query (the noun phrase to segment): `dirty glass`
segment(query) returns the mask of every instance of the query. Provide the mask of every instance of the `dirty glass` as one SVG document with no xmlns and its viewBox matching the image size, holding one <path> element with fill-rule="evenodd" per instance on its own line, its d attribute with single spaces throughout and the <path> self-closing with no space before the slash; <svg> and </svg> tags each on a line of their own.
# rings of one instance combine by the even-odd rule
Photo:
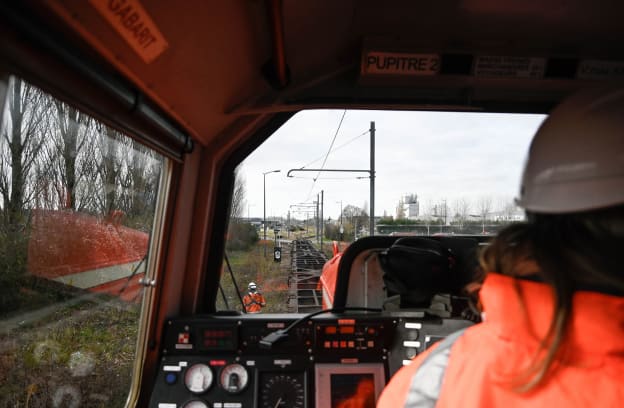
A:
<svg viewBox="0 0 624 408">
<path fill-rule="evenodd" d="M 237 169 L 228 230 L 225 257 L 216 309 L 244 311 L 251 302 L 254 312 L 311 312 L 322 308 L 322 295 L 319 277 L 326 260 L 358 238 L 371 235 L 371 225 L 375 235 L 463 235 L 492 236 L 507 224 L 524 220 L 524 213 L 515 204 L 523 164 L 532 137 L 543 120 L 545 115 L 439 112 L 333 110 L 312 110 L 298 113 L 246 158 Z M 258 301 L 248 298 L 250 283 L 255 284 Z M 374 162 L 374 187 L 370 184 L 371 156 Z M 374 195 L 374 222 L 371 223 L 371 189 Z M 266 305 L 258 307 L 263 298 Z"/>
<path fill-rule="evenodd" d="M 143 291 L 141 279 L 145 276 L 149 245 L 164 158 L 139 143 L 18 78 L 10 78 L 3 112 L 0 135 L 0 407 L 124 407 L 130 389 Z"/>
</svg>

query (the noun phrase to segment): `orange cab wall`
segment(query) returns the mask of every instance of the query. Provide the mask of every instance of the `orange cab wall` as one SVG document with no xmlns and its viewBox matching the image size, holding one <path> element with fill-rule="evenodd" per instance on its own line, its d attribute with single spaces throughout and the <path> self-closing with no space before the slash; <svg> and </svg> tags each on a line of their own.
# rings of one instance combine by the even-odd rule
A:
<svg viewBox="0 0 624 408">
<path fill-rule="evenodd" d="M 333 307 L 335 291 L 339 265 L 343 254 L 340 250 L 337 242 L 334 241 L 333 246 L 333 251 L 334 255 L 333 258 L 326 262 L 324 266 L 319 280 L 318 288 L 322 290 L 322 306 L 323 310 L 330 309 Z"/>
</svg>

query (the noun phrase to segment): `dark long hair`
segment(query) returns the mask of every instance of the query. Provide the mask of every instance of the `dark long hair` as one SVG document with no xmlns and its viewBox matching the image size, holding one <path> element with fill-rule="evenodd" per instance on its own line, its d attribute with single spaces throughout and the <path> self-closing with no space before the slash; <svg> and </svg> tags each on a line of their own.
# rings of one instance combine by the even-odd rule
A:
<svg viewBox="0 0 624 408">
<path fill-rule="evenodd" d="M 519 376 L 520 384 L 515 388 L 519 391 L 529 391 L 542 382 L 549 371 L 554 369 L 552 364 L 565 337 L 573 307 L 573 294 L 579 290 L 588 290 L 624 297 L 624 269 L 622 265 L 621 254 L 624 249 L 624 205 L 608 209 L 570 214 L 528 214 L 528 222 L 511 225 L 502 231 L 481 254 L 480 263 L 484 271 L 494 271 L 506 275 L 526 279 L 526 265 L 535 264 L 534 272 L 537 278 L 550 285 L 553 291 L 555 313 L 546 335 L 541 341 L 534 360 L 527 370 Z"/>
</svg>

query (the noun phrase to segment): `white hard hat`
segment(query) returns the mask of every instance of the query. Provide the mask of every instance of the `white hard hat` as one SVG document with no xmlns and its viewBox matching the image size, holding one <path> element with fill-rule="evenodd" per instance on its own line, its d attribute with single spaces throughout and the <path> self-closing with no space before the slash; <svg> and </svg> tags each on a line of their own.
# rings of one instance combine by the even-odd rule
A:
<svg viewBox="0 0 624 408">
<path fill-rule="evenodd" d="M 532 141 L 525 167 L 520 189 L 520 196 L 516 203 L 530 212 L 551 214 L 589 211 L 624 204 L 624 89 L 596 89 L 580 92 L 556 108 L 540 127 Z"/>
<path fill-rule="evenodd" d="M 248 288 L 255 288 L 257 286 L 256 283 L 252 282 L 251 281 L 248 285 Z"/>
</svg>

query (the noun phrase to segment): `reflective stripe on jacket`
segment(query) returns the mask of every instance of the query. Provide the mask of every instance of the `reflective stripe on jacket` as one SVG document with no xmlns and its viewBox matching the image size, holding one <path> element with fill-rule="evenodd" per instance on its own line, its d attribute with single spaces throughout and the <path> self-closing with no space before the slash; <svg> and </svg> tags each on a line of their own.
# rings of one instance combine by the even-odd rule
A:
<svg viewBox="0 0 624 408">
<path fill-rule="evenodd" d="M 485 321 L 439 343 L 414 359 L 412 363 L 397 372 L 383 392 L 377 406 L 383 408 L 413 407 L 585 407 L 590 406 L 611 407 L 622 406 L 624 399 L 624 298 L 592 292 L 576 292 L 573 301 L 573 311 L 568 332 L 554 363 L 554 368 L 537 387 L 526 393 L 515 392 L 514 387 L 523 383 L 521 376 L 534 359 L 541 339 L 545 336 L 553 315 L 552 289 L 545 284 L 524 280 L 515 279 L 497 274 L 489 274 L 481 290 L 481 298 L 485 311 Z"/>
<path fill-rule="evenodd" d="M 243 302 L 245 306 L 247 313 L 257 313 L 261 311 L 261 308 L 265 306 L 266 304 L 265 300 L 262 294 L 258 293 L 249 293 L 243 297 Z"/>
</svg>

